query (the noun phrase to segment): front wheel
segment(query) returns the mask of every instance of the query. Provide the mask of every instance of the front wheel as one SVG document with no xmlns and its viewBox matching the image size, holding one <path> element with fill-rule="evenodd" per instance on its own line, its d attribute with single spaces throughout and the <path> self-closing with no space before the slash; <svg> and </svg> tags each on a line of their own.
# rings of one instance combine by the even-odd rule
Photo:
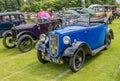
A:
<svg viewBox="0 0 120 81">
<path fill-rule="evenodd" d="M 79 48 L 73 57 L 70 57 L 70 66 L 71 70 L 75 72 L 79 71 L 84 63 L 85 57 L 85 50 L 84 52 L 83 48 Z"/>
<path fill-rule="evenodd" d="M 12 41 L 12 35 L 10 34 L 6 34 L 3 38 L 3 44 L 6 48 L 11 49 L 11 48 L 15 48 L 16 46 Z"/>
<path fill-rule="evenodd" d="M 23 35 L 23 37 L 22 35 L 18 41 L 18 45 L 17 43 L 18 46 L 18 49 L 22 52 L 27 52 L 31 50 L 33 46 L 33 38 L 29 35 Z"/>
<path fill-rule="evenodd" d="M 37 56 L 39 61 L 44 64 L 50 61 L 46 61 L 44 58 L 44 53 L 38 50 L 37 52 Z"/>
</svg>

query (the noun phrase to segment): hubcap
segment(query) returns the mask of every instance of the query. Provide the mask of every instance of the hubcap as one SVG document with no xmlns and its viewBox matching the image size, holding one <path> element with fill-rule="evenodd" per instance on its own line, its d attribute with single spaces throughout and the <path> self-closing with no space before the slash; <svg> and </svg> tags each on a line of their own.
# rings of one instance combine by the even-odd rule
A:
<svg viewBox="0 0 120 81">
<path fill-rule="evenodd" d="M 83 52 L 81 51 L 79 51 L 75 58 L 75 67 L 78 68 L 82 65 L 83 61 Z"/>
<path fill-rule="evenodd" d="M 31 46 L 32 42 L 29 38 L 25 38 L 27 39 L 23 39 L 21 42 L 20 47 L 23 49 L 27 49 Z"/>
<path fill-rule="evenodd" d="M 111 39 L 110 35 L 108 35 L 106 40 L 106 44 L 108 47 L 111 43 Z"/>
<path fill-rule="evenodd" d="M 12 42 L 12 36 L 8 36 L 8 38 L 7 36 L 5 41 L 8 46 L 13 46 L 14 44 Z"/>
</svg>

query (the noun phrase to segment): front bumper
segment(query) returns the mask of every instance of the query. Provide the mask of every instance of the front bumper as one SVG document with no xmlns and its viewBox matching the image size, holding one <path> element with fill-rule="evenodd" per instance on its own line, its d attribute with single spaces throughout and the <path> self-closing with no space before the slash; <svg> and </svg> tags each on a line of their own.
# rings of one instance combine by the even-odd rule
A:
<svg viewBox="0 0 120 81">
<path fill-rule="evenodd" d="M 59 64 L 63 64 L 63 60 L 59 58 L 55 58 L 51 56 L 50 55 L 50 51 L 46 46 L 45 44 L 39 41 L 38 42 L 35 47 L 37 50 L 43 52 L 44 55 L 42 55 L 43 59 L 48 61 L 53 62 Z"/>
</svg>

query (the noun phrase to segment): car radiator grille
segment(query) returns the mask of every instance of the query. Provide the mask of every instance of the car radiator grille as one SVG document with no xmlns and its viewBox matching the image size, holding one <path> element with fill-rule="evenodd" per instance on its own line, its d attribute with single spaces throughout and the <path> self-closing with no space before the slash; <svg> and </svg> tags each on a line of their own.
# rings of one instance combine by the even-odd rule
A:
<svg viewBox="0 0 120 81">
<path fill-rule="evenodd" d="M 17 34 L 17 30 L 15 29 L 11 29 L 12 34 L 12 38 L 16 38 Z"/>
<path fill-rule="evenodd" d="M 58 36 L 54 34 L 53 34 L 51 35 L 50 36 L 50 40 L 49 45 L 50 43 L 49 47 L 50 45 L 50 49 L 52 56 L 56 56 L 58 51 Z"/>
</svg>

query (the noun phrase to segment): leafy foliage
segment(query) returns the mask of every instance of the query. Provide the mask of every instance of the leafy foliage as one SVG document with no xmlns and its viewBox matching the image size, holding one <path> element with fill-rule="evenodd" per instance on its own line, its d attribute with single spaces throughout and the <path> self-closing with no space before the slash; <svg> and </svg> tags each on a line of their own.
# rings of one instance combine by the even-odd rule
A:
<svg viewBox="0 0 120 81">
<path fill-rule="evenodd" d="M 23 1 L 25 0 L 0 0 L 0 5 L 1 3 L 0 7 L 0 11 L 9 10 L 13 11 L 14 10 L 18 10 L 18 9 L 22 11 L 29 11 L 33 12 L 31 11 L 38 12 L 40 9 L 41 8 L 45 10 L 48 8 L 52 8 L 53 10 L 57 10 L 61 9 L 62 6 L 71 7 L 80 7 L 82 4 L 82 0 L 26 0 L 26 2 Z M 115 0 L 85 0 L 86 7 L 87 7 L 92 4 L 110 4 L 114 5 L 115 4 Z"/>
<path fill-rule="evenodd" d="M 38 1 L 34 1 L 32 5 L 28 4 L 26 5 L 30 5 L 30 11 L 34 11 L 35 12 L 39 11 L 40 7 L 41 8 L 45 10 L 48 8 L 52 8 L 54 10 L 60 10 L 63 6 L 70 7 L 81 7 L 82 3 L 82 0 L 61 0 L 63 1 L 59 0 L 36 0 Z M 92 4 L 109 4 L 114 5 L 115 4 L 115 0 L 84 0 L 86 1 L 85 4 L 86 2 L 86 7 L 87 7 Z"/>
</svg>

